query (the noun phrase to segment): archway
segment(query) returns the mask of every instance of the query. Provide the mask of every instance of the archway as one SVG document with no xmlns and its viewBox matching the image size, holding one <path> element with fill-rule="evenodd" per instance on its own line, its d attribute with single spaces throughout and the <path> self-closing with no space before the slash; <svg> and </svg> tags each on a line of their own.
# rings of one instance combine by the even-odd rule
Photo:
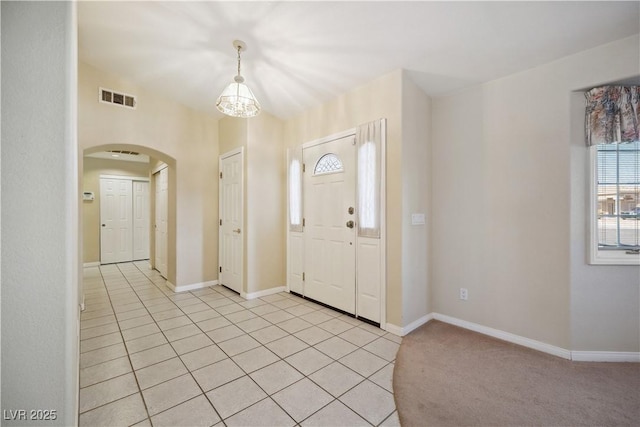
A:
<svg viewBox="0 0 640 427">
<path fill-rule="evenodd" d="M 83 156 L 79 158 L 78 179 L 81 193 L 88 190 L 85 186 L 85 160 L 89 155 L 102 152 L 124 151 L 140 153 L 149 157 L 149 161 L 144 169 L 136 168 L 139 172 L 143 170 L 146 177 L 151 178 L 152 173 L 161 165 L 166 164 L 169 172 L 168 194 L 167 255 L 167 272 L 166 277 L 170 282 L 175 283 L 176 273 L 176 172 L 177 162 L 175 158 L 155 149 L 146 146 L 133 144 L 102 144 L 83 149 Z M 96 206 L 88 209 L 87 205 L 83 205 L 80 217 L 81 266 L 96 263 L 95 254 L 100 249 L 95 246 L 99 244 L 99 216 L 95 216 Z M 155 264 L 154 242 L 155 238 L 154 233 L 150 233 L 150 263 L 153 268 Z M 150 218 L 154 219 L 155 193 L 152 189 L 150 193 Z M 92 216 L 86 213 L 91 210 Z M 150 183 L 153 187 L 153 179 Z M 88 261 L 86 257 L 92 258 Z"/>
</svg>

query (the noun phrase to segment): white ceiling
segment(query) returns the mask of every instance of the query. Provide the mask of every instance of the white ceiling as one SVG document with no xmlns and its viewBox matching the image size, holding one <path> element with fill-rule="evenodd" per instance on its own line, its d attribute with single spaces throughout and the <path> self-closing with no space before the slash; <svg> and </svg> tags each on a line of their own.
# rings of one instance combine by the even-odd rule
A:
<svg viewBox="0 0 640 427">
<path fill-rule="evenodd" d="M 79 2 L 79 55 L 81 60 L 197 109 L 217 114 L 215 100 L 224 87 L 231 82 L 236 70 L 236 53 L 232 45 L 234 39 L 244 40 L 249 48 L 242 55 L 242 73 L 265 110 L 281 118 L 287 118 L 390 71 L 403 67 L 429 95 L 436 96 L 478 83 L 495 79 L 640 32 L 640 2 L 428 2 L 310 2 L 306 1 L 258 2 L 177 1 L 173 2 L 84 2 Z"/>
</svg>

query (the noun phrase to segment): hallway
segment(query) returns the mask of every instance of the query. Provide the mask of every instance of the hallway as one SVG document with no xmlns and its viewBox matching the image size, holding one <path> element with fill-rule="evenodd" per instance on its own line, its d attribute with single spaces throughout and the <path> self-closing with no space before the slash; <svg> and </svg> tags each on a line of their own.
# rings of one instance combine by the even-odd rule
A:
<svg viewBox="0 0 640 427">
<path fill-rule="evenodd" d="M 399 426 L 392 392 L 392 373 L 400 338 L 360 321 L 287 293 L 280 293 L 249 301 L 221 286 L 176 294 L 164 285 L 165 280 L 144 261 L 85 268 L 84 273 L 85 310 L 81 315 L 80 376 L 80 425 L 228 426 L 359 425 Z"/>
</svg>

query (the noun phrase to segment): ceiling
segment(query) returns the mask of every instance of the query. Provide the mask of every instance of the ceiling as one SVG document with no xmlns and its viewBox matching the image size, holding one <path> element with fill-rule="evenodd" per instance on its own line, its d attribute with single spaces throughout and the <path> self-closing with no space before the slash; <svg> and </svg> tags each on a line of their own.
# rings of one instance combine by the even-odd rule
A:
<svg viewBox="0 0 640 427">
<path fill-rule="evenodd" d="M 436 96 L 537 66 L 580 51 L 640 33 L 640 1 L 617 2 L 436 2 L 424 1 L 402 2 L 311 2 L 307 1 L 257 2 L 178 1 L 174 2 L 99 2 L 83 1 L 78 3 L 80 60 L 196 109 L 216 114 L 215 99 L 236 73 L 236 52 L 231 44 L 235 38 L 245 41 L 248 48 L 242 55 L 242 74 L 265 110 L 281 118 L 288 118 L 384 74 L 400 68 L 408 70 L 410 77 L 430 95 Z"/>
<path fill-rule="evenodd" d="M 144 163 L 149 163 L 150 159 L 148 155 L 139 153 L 134 154 L 130 152 L 108 151 L 102 152 L 97 152 L 85 155 L 85 157 L 99 158 L 99 159 L 124 161 Z"/>
</svg>

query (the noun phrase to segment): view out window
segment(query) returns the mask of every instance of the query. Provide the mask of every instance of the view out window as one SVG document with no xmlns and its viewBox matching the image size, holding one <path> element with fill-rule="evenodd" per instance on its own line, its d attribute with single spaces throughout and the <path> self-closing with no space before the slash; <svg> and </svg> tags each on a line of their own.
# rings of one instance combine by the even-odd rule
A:
<svg viewBox="0 0 640 427">
<path fill-rule="evenodd" d="M 590 264 L 629 265 L 640 265 L 640 127 L 637 122 L 640 117 L 640 86 L 607 85 L 593 88 L 585 92 L 586 107 L 585 116 L 585 141 L 590 150 L 591 162 L 590 211 L 591 233 L 590 250 Z"/>
<path fill-rule="evenodd" d="M 640 141 L 623 143 L 603 144 L 596 145 L 597 155 L 595 159 L 597 175 L 596 181 L 597 243 L 599 250 L 612 250 L 635 251 L 640 250 Z"/>
</svg>

